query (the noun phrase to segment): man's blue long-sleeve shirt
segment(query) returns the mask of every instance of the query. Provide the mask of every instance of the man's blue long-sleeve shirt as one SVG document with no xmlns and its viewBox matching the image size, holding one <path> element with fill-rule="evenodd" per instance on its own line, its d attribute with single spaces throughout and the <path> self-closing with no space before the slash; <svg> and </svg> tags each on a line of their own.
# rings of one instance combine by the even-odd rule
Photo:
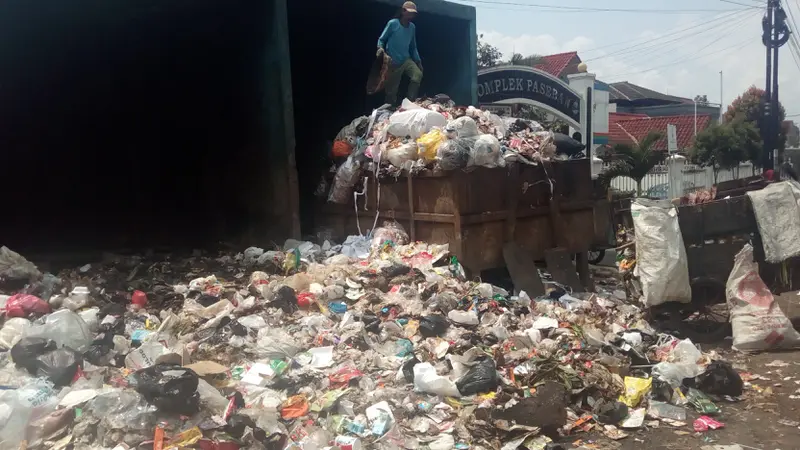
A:
<svg viewBox="0 0 800 450">
<path fill-rule="evenodd" d="M 417 47 L 415 32 L 415 24 L 410 21 L 407 28 L 401 24 L 399 19 L 392 19 L 387 24 L 378 41 L 378 47 L 383 48 L 392 59 L 393 65 L 400 65 L 410 58 L 416 62 L 421 62 Z"/>
</svg>

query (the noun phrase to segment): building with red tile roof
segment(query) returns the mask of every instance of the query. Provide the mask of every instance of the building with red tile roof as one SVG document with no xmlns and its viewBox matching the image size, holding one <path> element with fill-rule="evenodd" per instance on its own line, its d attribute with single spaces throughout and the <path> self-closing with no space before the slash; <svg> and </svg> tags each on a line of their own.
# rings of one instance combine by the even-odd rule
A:
<svg viewBox="0 0 800 450">
<path fill-rule="evenodd" d="M 667 151 L 667 141 L 666 136 L 668 123 L 676 126 L 678 151 L 687 151 L 693 147 L 695 131 L 695 115 L 679 115 L 651 117 L 641 114 L 617 113 L 609 113 L 609 145 L 633 143 L 633 138 L 640 140 L 653 131 L 661 132 L 665 137 L 657 142 L 655 149 Z M 696 128 L 699 133 L 712 123 L 710 115 L 696 115 L 697 124 Z"/>
<path fill-rule="evenodd" d="M 576 73 L 578 72 L 577 67 L 582 62 L 576 51 L 571 52 L 568 52 L 550 55 L 542 56 L 540 60 L 534 67 L 557 77 L 565 79 L 567 75 Z"/>
</svg>

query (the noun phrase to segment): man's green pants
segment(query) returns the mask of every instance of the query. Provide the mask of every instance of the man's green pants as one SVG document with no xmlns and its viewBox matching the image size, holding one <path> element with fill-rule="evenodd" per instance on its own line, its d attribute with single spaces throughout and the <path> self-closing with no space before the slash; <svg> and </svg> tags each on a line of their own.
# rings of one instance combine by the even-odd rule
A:
<svg viewBox="0 0 800 450">
<path fill-rule="evenodd" d="M 403 64 L 396 66 L 390 66 L 385 84 L 386 96 L 386 103 L 393 105 L 397 105 L 397 98 L 399 86 L 403 75 L 407 75 L 410 79 L 406 97 L 410 100 L 416 100 L 419 88 L 422 78 L 422 71 L 413 60 L 407 59 Z"/>
</svg>

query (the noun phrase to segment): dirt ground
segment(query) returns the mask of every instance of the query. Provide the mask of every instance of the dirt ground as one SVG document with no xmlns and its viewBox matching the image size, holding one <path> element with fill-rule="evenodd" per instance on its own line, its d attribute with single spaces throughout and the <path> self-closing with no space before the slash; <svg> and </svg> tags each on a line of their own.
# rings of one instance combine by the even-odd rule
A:
<svg viewBox="0 0 800 450">
<path fill-rule="evenodd" d="M 567 445 L 581 439 L 585 448 L 633 450 L 648 449 L 662 449 L 666 450 L 711 448 L 737 444 L 743 449 L 778 450 L 789 450 L 800 449 L 800 371 L 800 351 L 774 352 L 751 355 L 745 355 L 730 349 L 732 342 L 729 338 L 722 342 L 710 344 L 698 344 L 704 352 L 715 351 L 725 360 L 731 362 L 738 371 L 759 375 L 769 380 L 755 380 L 745 383 L 745 393 L 739 403 L 717 402 L 723 413 L 714 418 L 726 425 L 719 430 L 695 433 L 691 424 L 700 415 L 687 409 L 686 426 L 679 428 L 670 427 L 662 423 L 658 428 L 644 428 L 630 432 L 630 436 L 617 442 L 601 436 L 591 440 L 591 434 L 579 434 L 562 442 Z M 796 328 L 800 325 L 800 292 L 792 292 L 778 296 L 778 301 L 785 313 L 792 318 Z"/>
</svg>

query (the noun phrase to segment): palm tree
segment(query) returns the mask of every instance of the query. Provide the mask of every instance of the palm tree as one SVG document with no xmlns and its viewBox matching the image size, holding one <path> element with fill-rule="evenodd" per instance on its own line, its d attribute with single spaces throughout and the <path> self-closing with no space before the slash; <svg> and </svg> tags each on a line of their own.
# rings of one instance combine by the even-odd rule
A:
<svg viewBox="0 0 800 450">
<path fill-rule="evenodd" d="M 663 133 L 652 131 L 640 141 L 628 134 L 635 144 L 617 144 L 612 151 L 615 159 L 611 166 L 602 171 L 597 179 L 607 188 L 613 179 L 622 176 L 626 176 L 635 180 L 637 187 L 637 197 L 642 195 L 641 183 L 644 178 L 654 167 L 665 159 L 666 153 L 654 148 L 656 143 L 663 138 Z"/>
</svg>

